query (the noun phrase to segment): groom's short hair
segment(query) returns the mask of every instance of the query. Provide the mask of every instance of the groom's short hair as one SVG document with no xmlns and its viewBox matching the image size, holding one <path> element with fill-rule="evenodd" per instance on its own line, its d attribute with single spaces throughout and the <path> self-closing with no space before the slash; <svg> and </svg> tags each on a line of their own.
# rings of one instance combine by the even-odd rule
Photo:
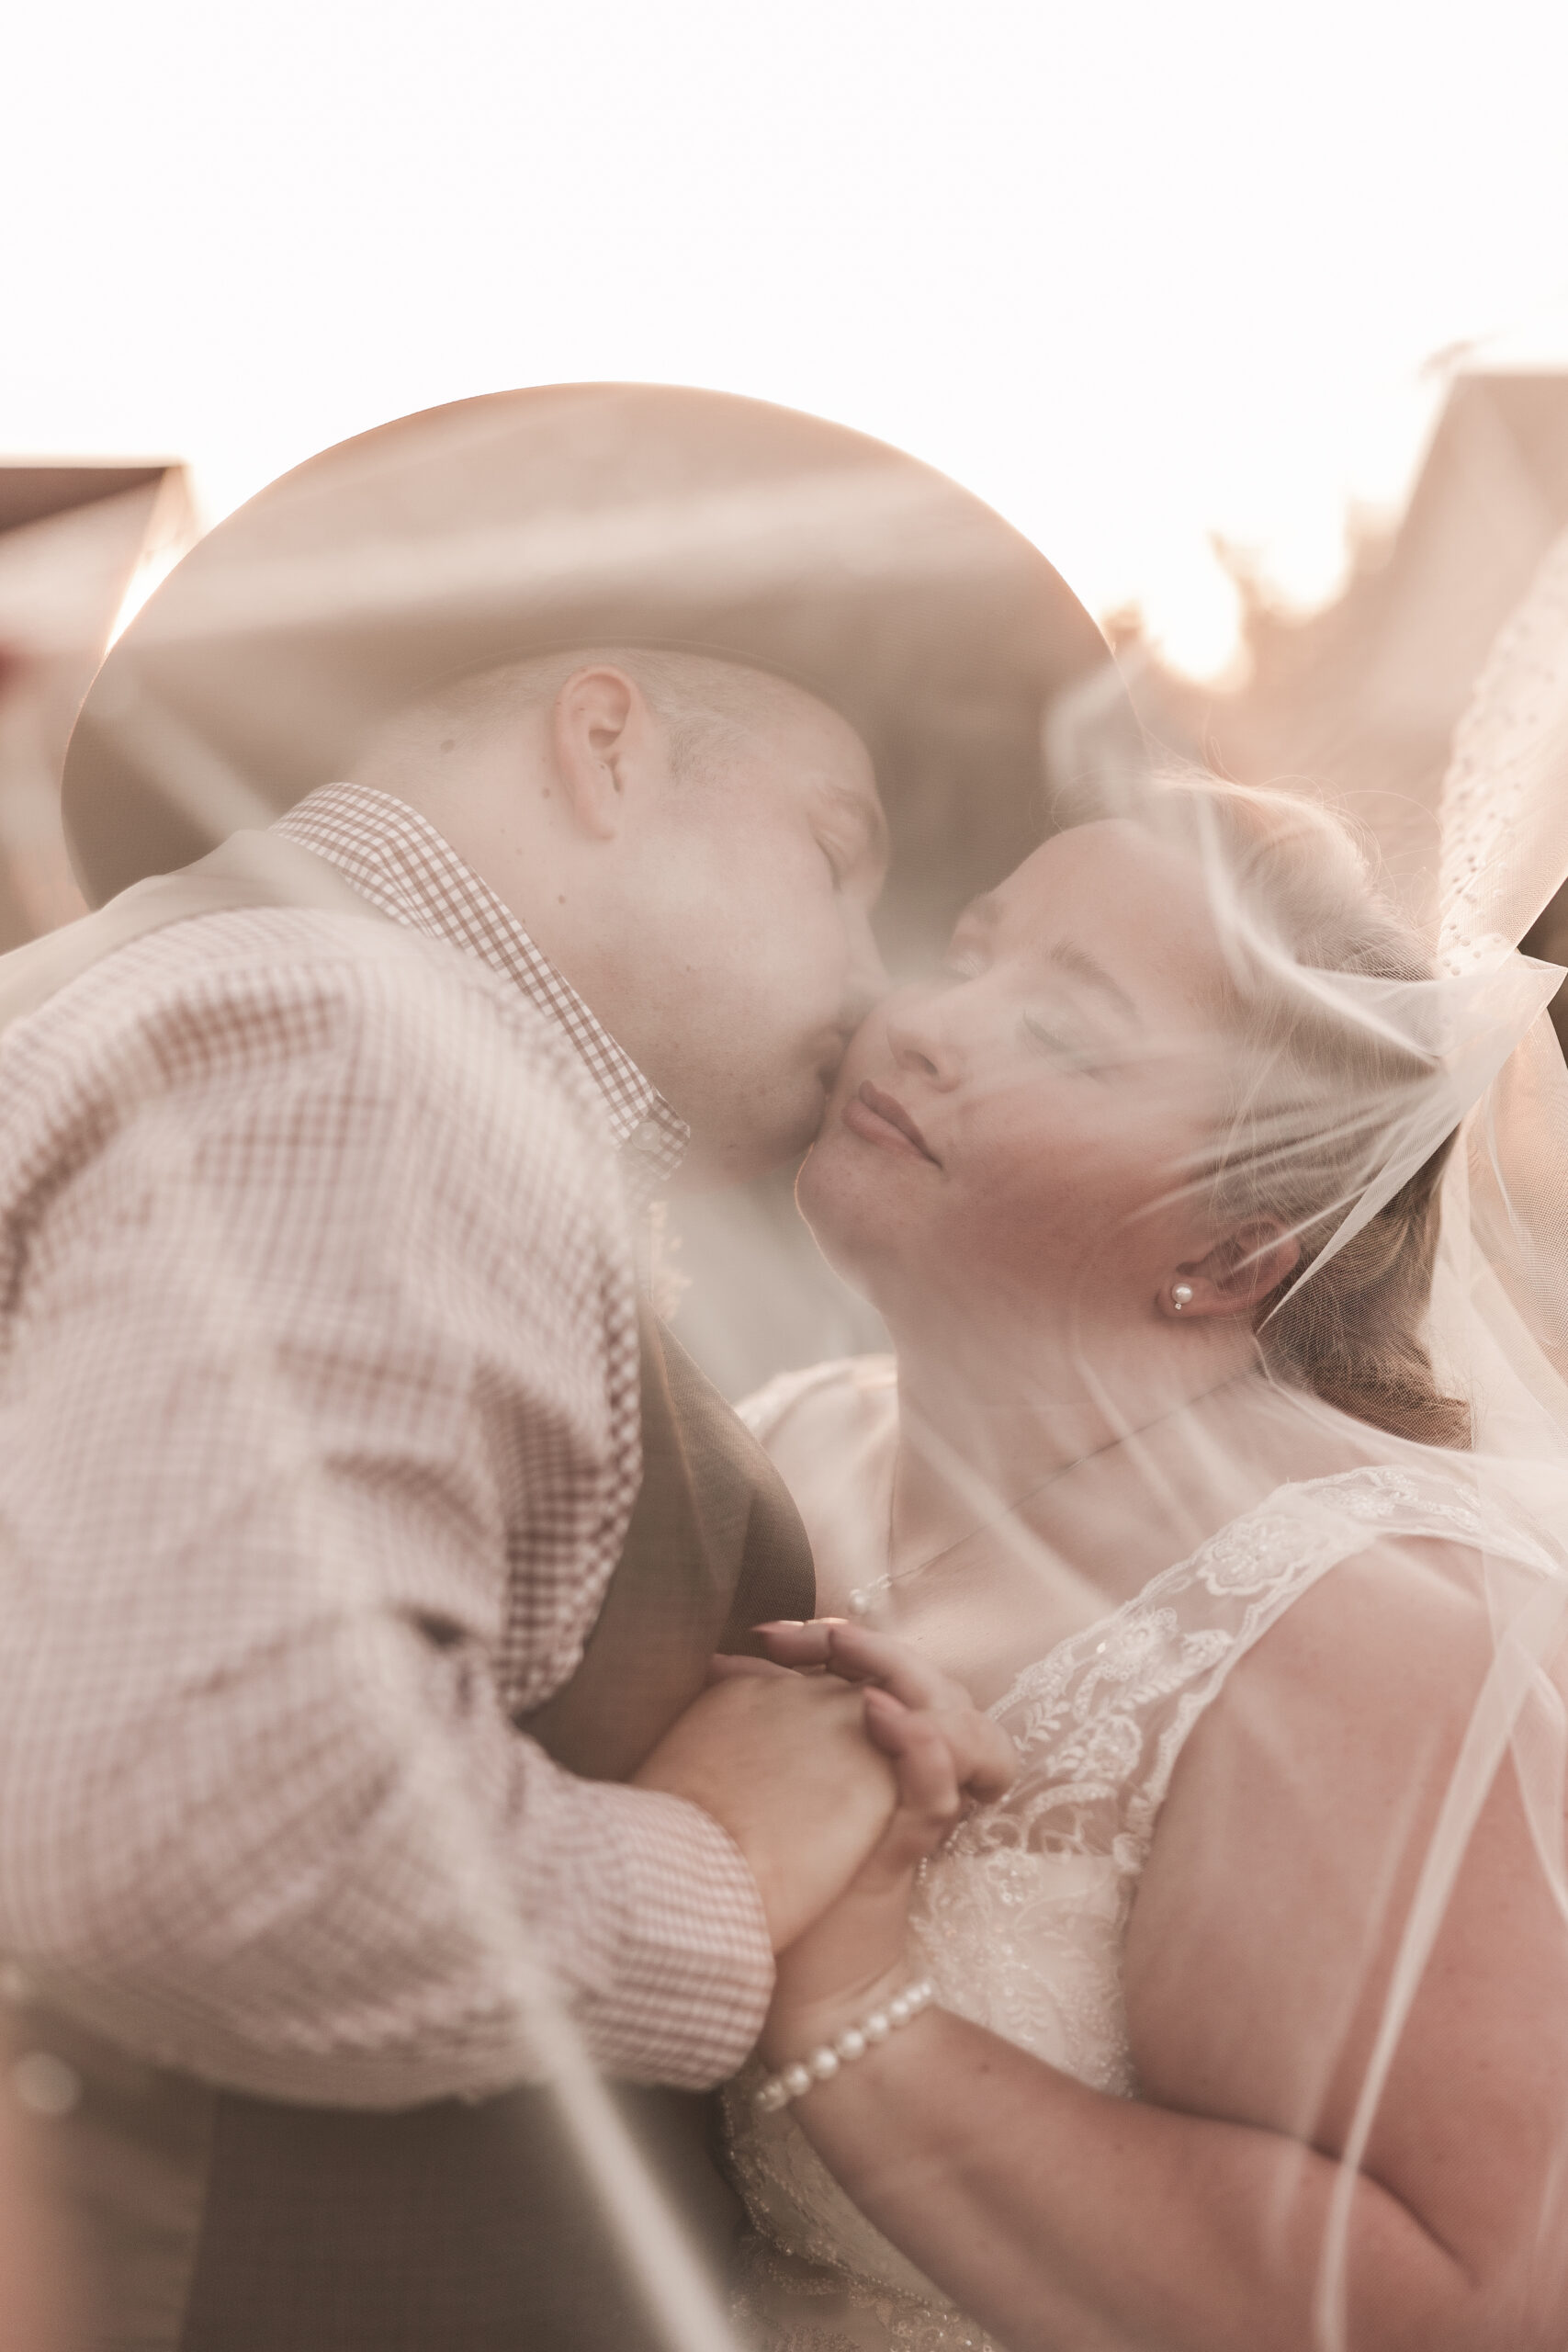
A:
<svg viewBox="0 0 1568 2352">
<path fill-rule="evenodd" d="M 622 671 L 635 682 L 667 730 L 672 771 L 677 777 L 701 779 L 712 772 L 738 741 L 752 737 L 809 694 L 807 689 L 767 671 L 718 656 L 673 648 L 603 645 L 556 649 L 458 676 L 396 715 L 386 731 L 394 737 L 416 717 L 481 729 L 548 704 L 575 673 L 602 663 Z"/>
</svg>

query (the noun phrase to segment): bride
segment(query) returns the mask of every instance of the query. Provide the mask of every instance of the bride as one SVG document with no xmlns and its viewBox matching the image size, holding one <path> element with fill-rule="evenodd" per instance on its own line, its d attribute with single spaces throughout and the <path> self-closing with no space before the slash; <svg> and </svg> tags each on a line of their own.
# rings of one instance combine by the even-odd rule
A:
<svg viewBox="0 0 1568 2352">
<path fill-rule="evenodd" d="M 1016 1743 L 1018 1780 L 920 1867 L 889 1849 L 783 1962 L 760 2056 L 728 2096 L 733 2165 L 752 2218 L 738 2309 L 759 2352 L 1156 2346 L 1188 2352 L 1327 2346 L 1527 2352 L 1568 2342 L 1568 1887 L 1563 1871 L 1568 1506 L 1562 1392 L 1489 1259 L 1453 1130 L 1539 1013 L 1556 978 L 1489 937 L 1473 855 L 1456 879 L 1444 969 L 1380 900 L 1349 834 L 1312 805 L 1188 776 L 1056 835 L 961 921 L 941 985 L 896 994 L 861 1029 L 799 1190 L 824 1251 L 882 1310 L 897 1352 L 777 1381 L 749 1412 L 798 1499 L 817 1552 L 822 1619 L 768 1634 L 781 1665 L 828 1668 L 940 1713 L 964 1683 Z M 1488 1102 L 1495 1159 L 1510 1111 L 1499 1080 Z"/>
</svg>

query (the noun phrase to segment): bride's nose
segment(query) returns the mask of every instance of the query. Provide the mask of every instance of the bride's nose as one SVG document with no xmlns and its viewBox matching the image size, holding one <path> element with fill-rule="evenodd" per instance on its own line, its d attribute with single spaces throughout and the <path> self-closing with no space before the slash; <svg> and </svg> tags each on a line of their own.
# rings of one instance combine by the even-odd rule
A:
<svg viewBox="0 0 1568 2352">
<path fill-rule="evenodd" d="M 884 1015 L 888 1041 L 898 1068 L 917 1074 L 942 1090 L 955 1086 L 962 1073 L 962 1059 L 947 1018 L 943 996 L 936 991 L 908 988 L 888 1001 Z"/>
</svg>

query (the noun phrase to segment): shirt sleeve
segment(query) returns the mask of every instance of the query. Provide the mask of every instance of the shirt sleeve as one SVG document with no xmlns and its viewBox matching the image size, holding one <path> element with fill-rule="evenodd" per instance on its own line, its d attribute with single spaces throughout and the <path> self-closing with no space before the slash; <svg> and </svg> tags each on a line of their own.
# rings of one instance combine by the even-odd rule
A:
<svg viewBox="0 0 1568 2352">
<path fill-rule="evenodd" d="M 637 1482 L 635 1304 L 625 1216 L 595 1098 L 550 1027 L 467 959 L 344 921 L 355 943 L 329 953 L 330 920 L 270 914 L 191 924 L 121 952 L 6 1039 L 10 1116 L 0 1167 L 6 1329 L 0 1405 L 0 1941 L 67 2002 L 135 2049 L 262 2095 L 372 2106 L 489 2091 L 540 2074 L 570 2020 L 605 2073 L 700 2088 L 732 2072 L 756 2037 L 773 1981 L 765 1918 L 741 1855 L 708 1815 L 669 1796 L 575 1780 L 513 1725 L 575 1666 L 621 1545 Z"/>
</svg>

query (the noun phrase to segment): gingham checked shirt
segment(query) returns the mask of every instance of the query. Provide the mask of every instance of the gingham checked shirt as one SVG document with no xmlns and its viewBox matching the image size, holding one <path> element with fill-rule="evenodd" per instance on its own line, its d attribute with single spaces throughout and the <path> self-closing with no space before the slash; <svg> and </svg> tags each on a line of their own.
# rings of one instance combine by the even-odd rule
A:
<svg viewBox="0 0 1568 2352">
<path fill-rule="evenodd" d="M 335 784 L 283 821 L 393 922 L 288 909 L 222 913 L 181 923 L 118 949 L 0 1038 L 0 1947 L 50 1994 L 138 2052 L 263 2095 L 371 2106 L 491 2091 L 538 2070 L 517 2000 L 541 1958 L 602 2069 L 698 2087 L 731 2073 L 757 2035 L 773 1975 L 759 1894 L 735 1847 L 705 1814 L 665 1795 L 574 1780 L 512 1726 L 574 1669 L 621 1547 L 640 1474 L 634 1260 L 615 1145 L 654 1177 L 679 1161 L 684 1128 L 494 895 L 421 817 L 378 793 Z"/>
</svg>

